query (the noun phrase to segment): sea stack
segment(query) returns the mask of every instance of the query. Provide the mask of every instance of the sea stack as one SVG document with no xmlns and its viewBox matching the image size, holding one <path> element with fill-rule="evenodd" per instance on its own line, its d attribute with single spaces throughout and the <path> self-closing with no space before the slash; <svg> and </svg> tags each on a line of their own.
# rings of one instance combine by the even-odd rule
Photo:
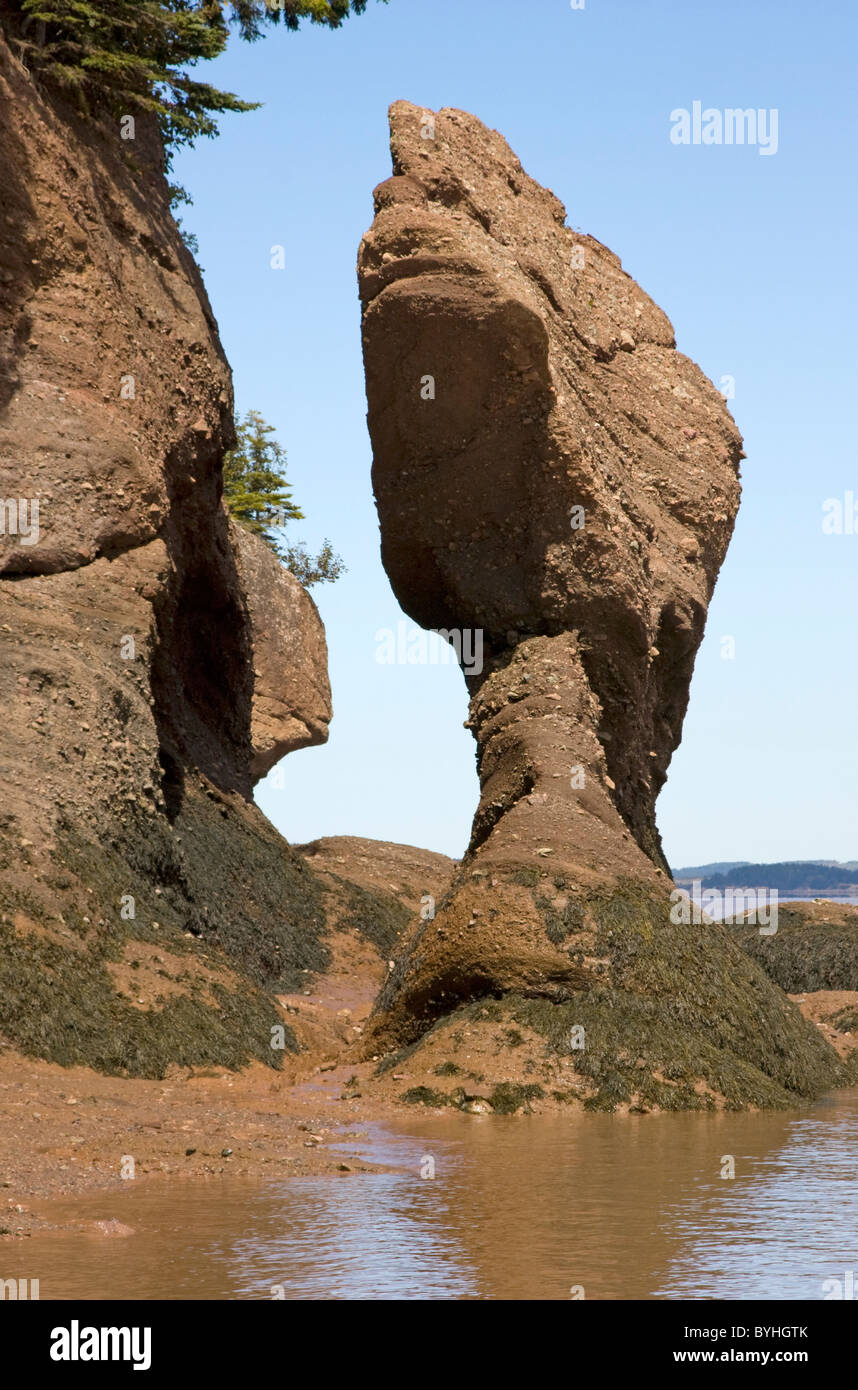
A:
<svg viewBox="0 0 858 1390">
<path fill-rule="evenodd" d="M 399 100 L 390 110 L 393 175 L 375 190 L 375 219 L 359 250 L 359 276 L 374 488 L 381 527 L 383 562 L 402 608 L 423 627 L 446 631 L 463 651 L 481 790 L 468 851 L 449 893 L 408 939 L 377 1003 L 367 1036 L 370 1052 L 411 1046 L 466 1017 L 472 1034 L 506 1020 L 531 1040 L 532 1066 L 566 1077 L 564 1097 L 603 1107 L 787 1104 L 832 1082 L 838 1060 L 797 1009 L 717 925 L 681 926 L 670 921 L 672 883 L 655 822 L 654 805 L 681 735 L 694 661 L 739 504 L 740 435 L 718 390 L 676 347 L 671 322 L 603 244 L 569 227 L 561 201 L 529 177 L 502 137 L 462 110 L 429 111 Z"/>
</svg>

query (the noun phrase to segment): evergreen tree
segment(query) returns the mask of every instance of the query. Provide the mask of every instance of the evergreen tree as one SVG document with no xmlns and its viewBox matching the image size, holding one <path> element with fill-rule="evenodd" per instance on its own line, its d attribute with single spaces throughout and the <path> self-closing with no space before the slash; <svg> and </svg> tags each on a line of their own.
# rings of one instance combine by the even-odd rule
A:
<svg viewBox="0 0 858 1390">
<path fill-rule="evenodd" d="M 284 546 L 277 532 L 291 520 L 303 519 L 304 515 L 295 503 L 285 476 L 285 452 L 274 437 L 274 427 L 268 424 L 258 412 L 250 410 L 244 418 L 236 420 L 237 446 L 225 455 L 223 466 L 224 501 L 233 518 L 263 540 L 306 587 L 322 582 L 334 582 L 344 570 L 343 562 L 326 539 L 317 557 L 311 556 L 303 544 Z"/>
<path fill-rule="evenodd" d="M 303 19 L 337 29 L 350 13 L 362 14 L 369 0 L 0 0 L 0 20 L 20 57 L 33 70 L 73 99 L 86 115 L 106 109 L 116 114 L 147 110 L 157 116 L 167 150 L 217 133 L 215 116 L 222 111 L 248 111 L 257 106 L 191 77 L 188 71 L 201 59 L 215 58 L 225 49 L 232 23 L 243 38 L 251 42 L 262 36 L 266 23 L 282 24 L 296 30 Z"/>
<path fill-rule="evenodd" d="M 303 519 L 303 514 L 292 499 L 291 489 L 285 479 L 285 452 L 273 436 L 274 427 L 266 423 L 258 412 L 250 410 L 243 420 L 239 417 L 236 421 L 237 446 L 225 455 L 223 466 L 224 499 L 231 514 L 243 525 L 276 550 L 278 545 L 271 529 L 293 519 Z"/>
</svg>

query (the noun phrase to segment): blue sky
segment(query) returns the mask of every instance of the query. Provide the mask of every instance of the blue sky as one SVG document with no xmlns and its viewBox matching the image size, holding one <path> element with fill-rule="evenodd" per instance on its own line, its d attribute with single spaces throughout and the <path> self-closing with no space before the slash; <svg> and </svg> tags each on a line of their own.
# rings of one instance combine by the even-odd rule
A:
<svg viewBox="0 0 858 1390">
<path fill-rule="evenodd" d="M 379 665 L 375 633 L 403 619 L 381 566 L 371 483 L 355 266 L 357 246 L 372 217 L 371 189 L 390 174 L 386 109 L 393 99 L 464 108 L 503 133 L 528 171 L 564 200 L 570 224 L 604 241 L 674 322 L 678 346 L 716 382 L 734 377 L 733 413 L 745 437 L 744 500 L 698 656 L 685 732 L 657 808 L 668 860 L 675 865 L 721 859 L 858 858 L 858 754 L 853 717 L 857 684 L 858 534 L 823 534 L 823 502 L 858 490 L 856 460 L 855 77 L 858 7 L 850 0 L 587 0 L 581 11 L 560 0 L 389 0 L 335 32 L 274 30 L 254 46 L 238 43 L 197 74 L 265 104 L 257 113 L 223 118 L 221 137 L 176 157 L 174 175 L 195 197 L 183 220 L 199 236 L 200 262 L 234 375 L 238 408 L 261 410 L 288 451 L 290 478 L 307 519 L 289 532 L 314 547 L 328 535 L 350 570 L 337 584 L 313 590 L 327 629 L 335 716 L 328 745 L 290 755 L 258 790 L 257 801 L 289 840 L 350 833 L 461 854 L 478 794 L 464 682 L 455 666 Z M 778 110 L 778 153 L 764 157 L 756 146 L 672 144 L 670 113 L 697 100 L 710 107 Z M 271 246 L 285 247 L 285 270 L 270 269 Z M 735 640 L 735 659 L 721 658 L 724 636 Z"/>
</svg>

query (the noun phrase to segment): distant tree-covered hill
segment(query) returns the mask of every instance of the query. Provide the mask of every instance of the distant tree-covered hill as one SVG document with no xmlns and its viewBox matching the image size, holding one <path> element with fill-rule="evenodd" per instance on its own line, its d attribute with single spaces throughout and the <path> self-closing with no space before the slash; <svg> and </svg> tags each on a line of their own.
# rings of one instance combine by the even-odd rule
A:
<svg viewBox="0 0 858 1390">
<path fill-rule="evenodd" d="M 724 889 L 730 887 L 765 887 L 777 890 L 780 894 L 791 893 L 847 894 L 854 895 L 858 892 L 858 866 L 855 862 L 841 863 L 834 861 L 789 861 L 777 863 L 738 862 L 731 864 L 717 863 L 676 870 L 674 876 L 676 883 L 685 884 L 700 878 L 703 888 Z"/>
</svg>

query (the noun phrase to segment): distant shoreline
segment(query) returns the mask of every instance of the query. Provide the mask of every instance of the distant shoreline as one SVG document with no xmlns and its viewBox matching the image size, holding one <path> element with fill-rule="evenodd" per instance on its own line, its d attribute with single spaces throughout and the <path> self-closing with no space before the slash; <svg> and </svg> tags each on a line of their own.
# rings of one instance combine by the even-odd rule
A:
<svg viewBox="0 0 858 1390">
<path fill-rule="evenodd" d="M 758 879 L 739 882 L 718 877 L 695 879 L 675 876 L 674 881 L 678 887 L 690 889 L 695 882 L 699 882 L 703 891 L 709 889 L 739 891 L 755 891 L 777 889 L 781 900 L 828 898 L 858 902 L 858 885 L 854 884 L 827 887 L 803 886 L 780 888 L 778 884 Z"/>
<path fill-rule="evenodd" d="M 858 895 L 858 861 L 803 860 L 766 863 L 755 861 L 721 861 L 676 868 L 673 875 L 675 883 L 683 888 L 698 884 L 702 890 L 735 891 L 764 889 L 777 892 L 781 899 L 824 897 L 842 899 Z"/>
</svg>

